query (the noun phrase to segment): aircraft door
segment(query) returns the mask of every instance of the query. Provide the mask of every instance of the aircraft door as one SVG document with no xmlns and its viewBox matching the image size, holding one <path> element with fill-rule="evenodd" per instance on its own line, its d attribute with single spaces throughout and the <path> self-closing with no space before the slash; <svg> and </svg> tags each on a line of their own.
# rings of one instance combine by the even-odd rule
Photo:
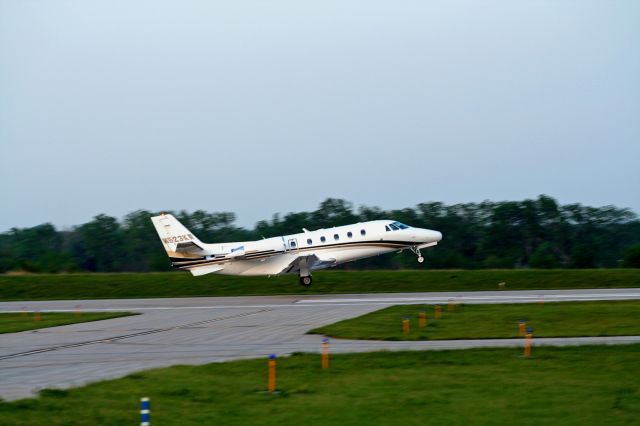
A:
<svg viewBox="0 0 640 426">
<path fill-rule="evenodd" d="M 297 240 L 298 239 L 293 238 L 289 239 L 287 245 L 287 249 L 290 251 L 296 250 L 298 249 L 298 245 Z"/>
</svg>

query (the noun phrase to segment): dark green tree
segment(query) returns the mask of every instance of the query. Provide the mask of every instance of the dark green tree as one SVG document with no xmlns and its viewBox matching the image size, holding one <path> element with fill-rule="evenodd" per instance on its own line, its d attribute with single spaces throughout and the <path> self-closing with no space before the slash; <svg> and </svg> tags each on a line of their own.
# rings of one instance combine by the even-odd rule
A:
<svg viewBox="0 0 640 426">
<path fill-rule="evenodd" d="M 629 268 L 640 268 L 640 244 L 637 244 L 626 249 L 624 255 L 623 266 Z"/>
<path fill-rule="evenodd" d="M 633 266 L 640 241 L 640 222 L 633 212 L 611 206 L 591 207 L 578 204 L 560 205 L 551 197 L 541 195 L 537 198 L 520 201 L 469 203 L 448 205 L 438 202 L 422 203 L 415 207 L 392 210 L 361 206 L 355 214 L 352 204 L 345 200 L 333 198 L 326 199 L 313 212 L 290 212 L 283 216 L 276 214 L 270 219 L 258 222 L 252 231 L 235 226 L 235 215 L 229 212 L 181 211 L 174 215 L 203 242 L 222 242 L 243 241 L 302 232 L 302 227 L 312 230 L 377 219 L 395 219 L 413 226 L 439 230 L 445 236 L 436 249 L 424 250 L 427 268 L 507 268 L 530 267 L 538 268 L 567 267 L 583 268 Z M 113 217 L 98 215 L 92 221 L 70 230 L 58 231 L 50 223 L 22 229 L 13 229 L 0 235 L 0 272 L 19 270 L 38 272 L 83 271 L 142 271 L 170 269 L 169 262 L 150 220 L 156 213 L 139 209 L 129 214 L 120 222 Z M 416 268 L 415 257 L 406 253 L 391 253 L 348 264 L 342 268 Z"/>
<path fill-rule="evenodd" d="M 552 268 L 556 268 L 558 264 L 554 250 L 553 245 L 549 242 L 542 242 L 536 249 L 531 256 L 529 262 L 529 266 L 533 268 L 543 268 L 547 269 Z"/>
<path fill-rule="evenodd" d="M 102 215 L 95 216 L 93 220 L 77 228 L 77 237 L 74 242 L 73 247 L 74 255 L 81 268 L 88 271 L 105 272 L 122 271 L 125 263 L 125 245 L 122 231 L 118 222 L 115 218 L 101 214 Z"/>
</svg>

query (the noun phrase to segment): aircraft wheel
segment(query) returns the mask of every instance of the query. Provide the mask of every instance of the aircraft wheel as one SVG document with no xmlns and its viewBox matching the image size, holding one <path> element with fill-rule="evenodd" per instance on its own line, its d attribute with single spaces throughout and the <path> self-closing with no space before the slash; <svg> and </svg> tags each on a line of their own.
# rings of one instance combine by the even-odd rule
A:
<svg viewBox="0 0 640 426">
<path fill-rule="evenodd" d="M 424 261 L 424 257 L 420 256 L 417 259 L 418 263 L 423 263 Z"/>
<path fill-rule="evenodd" d="M 300 277 L 299 281 L 302 286 L 307 287 L 311 286 L 312 282 L 312 277 L 310 276 L 303 276 L 305 277 Z"/>
</svg>

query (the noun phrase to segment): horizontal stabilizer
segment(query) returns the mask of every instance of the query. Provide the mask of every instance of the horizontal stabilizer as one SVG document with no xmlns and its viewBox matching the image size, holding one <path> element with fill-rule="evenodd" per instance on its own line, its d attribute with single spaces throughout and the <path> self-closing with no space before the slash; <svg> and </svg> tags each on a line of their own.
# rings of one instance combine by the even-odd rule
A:
<svg viewBox="0 0 640 426">
<path fill-rule="evenodd" d="M 194 255 L 201 256 L 206 254 L 205 250 L 194 242 L 190 242 L 186 243 L 178 243 L 176 247 L 175 252 L 186 255 Z"/>
</svg>

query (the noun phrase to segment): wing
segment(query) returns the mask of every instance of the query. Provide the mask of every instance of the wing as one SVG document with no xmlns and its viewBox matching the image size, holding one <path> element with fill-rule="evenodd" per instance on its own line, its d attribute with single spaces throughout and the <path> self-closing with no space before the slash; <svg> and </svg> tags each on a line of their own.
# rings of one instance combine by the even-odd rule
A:
<svg viewBox="0 0 640 426">
<path fill-rule="evenodd" d="M 302 272 L 307 274 L 309 270 L 326 268 L 328 267 L 335 266 L 337 260 L 333 258 L 321 258 L 314 254 L 308 255 L 298 256 L 279 273 L 281 274 Z"/>
<path fill-rule="evenodd" d="M 205 265 L 203 266 L 197 267 L 187 268 L 192 274 L 194 276 L 199 276 L 215 272 L 218 272 L 224 269 L 224 266 L 218 265 Z"/>
</svg>

